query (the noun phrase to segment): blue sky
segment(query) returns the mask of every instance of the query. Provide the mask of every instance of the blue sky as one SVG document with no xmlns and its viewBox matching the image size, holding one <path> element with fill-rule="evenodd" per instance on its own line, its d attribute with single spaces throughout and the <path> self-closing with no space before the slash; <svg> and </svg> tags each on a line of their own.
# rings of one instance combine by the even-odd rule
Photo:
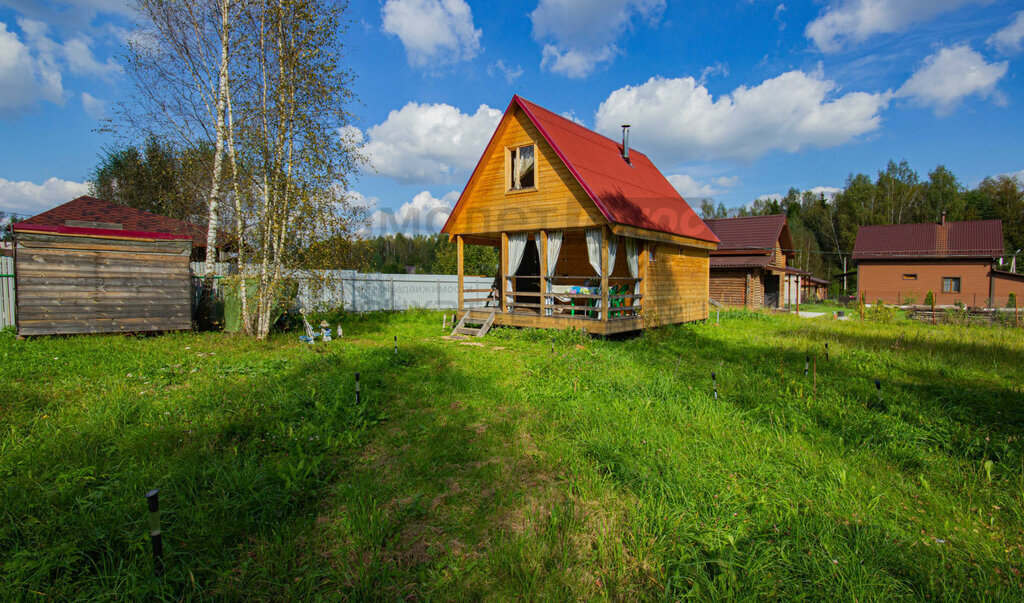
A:
<svg viewBox="0 0 1024 603">
<path fill-rule="evenodd" d="M 1024 84 L 1018 74 L 1024 66 L 1024 5 L 1006 0 L 869 0 L 676 2 L 671 0 L 536 0 L 509 2 L 467 2 L 463 0 L 352 1 L 345 59 L 356 75 L 355 91 L 361 101 L 352 108 L 374 167 L 355 180 L 352 195 L 375 208 L 374 230 L 432 231 L 441 225 L 512 95 L 518 94 L 617 139 L 621 122 L 632 123 L 631 145 L 648 154 L 688 200 L 710 197 L 732 208 L 794 187 L 830 191 L 842 186 L 850 172 L 876 173 L 890 159 L 906 159 L 923 176 L 938 164 L 947 165 L 967 186 L 993 174 L 1024 174 Z M 93 132 L 113 102 L 129 98 L 132 91 L 120 73 L 118 51 L 131 29 L 131 10 L 121 0 L 0 0 L 0 210 L 34 214 L 85 192 L 87 175 L 110 137 Z"/>
</svg>

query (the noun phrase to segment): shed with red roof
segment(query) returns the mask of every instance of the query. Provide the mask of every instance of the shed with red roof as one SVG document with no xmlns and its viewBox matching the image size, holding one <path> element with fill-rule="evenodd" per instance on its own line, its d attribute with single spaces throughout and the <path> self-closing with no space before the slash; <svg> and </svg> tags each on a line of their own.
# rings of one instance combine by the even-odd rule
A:
<svg viewBox="0 0 1024 603">
<path fill-rule="evenodd" d="M 19 336 L 34 335 L 184 330 L 191 329 L 191 283 L 189 265 L 193 235 L 125 229 L 118 224 L 100 224 L 96 227 L 41 224 L 27 221 L 13 224 L 15 260 L 16 300 L 16 320 Z"/>
<path fill-rule="evenodd" d="M 994 269 L 996 260 L 1004 254 L 1004 244 L 1001 220 L 946 222 L 944 215 L 938 223 L 860 226 L 855 243 L 853 257 L 858 265 L 858 293 L 869 303 L 880 301 L 891 304 L 923 304 L 929 291 L 933 294 L 936 305 L 945 306 L 960 303 L 973 307 L 1004 306 L 1010 292 L 1024 291 L 1018 282 Z"/>
<path fill-rule="evenodd" d="M 627 135 L 621 142 L 612 140 L 520 97 L 514 96 L 442 230 L 456 241 L 458 251 L 459 305 L 466 320 L 484 321 L 494 315 L 492 323 L 545 328 L 581 328 L 597 335 L 637 330 L 647 325 L 678 323 L 708 318 L 708 255 L 719 241 L 645 154 L 629 148 Z M 462 285 L 462 257 L 464 244 L 498 246 L 501 258 L 493 290 L 465 290 Z"/>
</svg>

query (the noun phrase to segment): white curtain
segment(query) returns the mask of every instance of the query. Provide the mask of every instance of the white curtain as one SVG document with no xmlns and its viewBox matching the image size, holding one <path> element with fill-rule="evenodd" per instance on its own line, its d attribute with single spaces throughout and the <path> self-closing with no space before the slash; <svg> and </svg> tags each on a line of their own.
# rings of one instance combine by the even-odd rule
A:
<svg viewBox="0 0 1024 603">
<path fill-rule="evenodd" d="M 507 275 L 514 276 L 518 269 L 524 255 L 527 242 L 528 233 L 523 232 L 508 235 L 508 258 L 509 264 L 507 268 Z M 506 290 L 511 293 L 513 289 L 512 283 L 512 279 L 506 279 Z"/>
<path fill-rule="evenodd" d="M 612 236 L 609 241 L 608 275 L 604 276 L 610 276 L 614 271 L 615 261 L 617 253 L 618 241 L 618 236 Z"/>
<path fill-rule="evenodd" d="M 602 232 L 599 227 L 594 229 L 588 229 L 585 231 L 589 262 L 598 276 L 602 276 L 601 265 L 601 250 Z"/>
<path fill-rule="evenodd" d="M 637 240 L 633 238 L 626 238 L 625 240 L 626 256 L 627 264 L 630 276 L 633 278 L 638 278 L 638 272 L 639 246 Z M 634 294 L 638 293 L 639 289 L 639 280 L 634 285 Z"/>
<path fill-rule="evenodd" d="M 549 231 L 547 234 L 547 271 L 546 275 L 548 277 L 546 292 L 549 293 L 552 291 L 552 285 L 550 277 L 553 276 L 559 255 L 563 237 L 562 231 Z M 546 315 L 553 315 L 552 308 L 548 307 L 546 310 Z M 537 251 L 541 252 L 539 246 Z"/>
</svg>

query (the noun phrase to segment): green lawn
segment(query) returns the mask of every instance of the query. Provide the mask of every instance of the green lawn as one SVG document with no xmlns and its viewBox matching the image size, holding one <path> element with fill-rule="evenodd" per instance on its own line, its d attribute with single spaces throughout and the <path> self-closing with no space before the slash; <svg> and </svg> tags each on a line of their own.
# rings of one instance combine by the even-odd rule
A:
<svg viewBox="0 0 1024 603">
<path fill-rule="evenodd" d="M 263 343 L 220 334 L 183 334 L 154 337 L 99 336 L 16 341 L 10 332 L 0 333 L 0 599 L 37 598 L 427 598 L 612 598 L 1021 599 L 1024 561 L 1024 333 L 1009 329 L 811 319 L 732 312 L 706 324 L 662 328 L 633 339 L 595 340 L 569 334 L 498 329 L 474 344 L 440 340 L 440 313 L 383 314 L 343 318 L 345 340 L 310 347 L 285 333 Z M 161 492 L 167 573 L 153 579 L 143 493 L 156 486 Z M 354 373 L 361 372 L 362 403 L 354 403 Z M 805 356 L 812 355 L 816 375 L 804 376 Z M 716 372 L 719 398 L 713 396 L 711 372 Z"/>
</svg>

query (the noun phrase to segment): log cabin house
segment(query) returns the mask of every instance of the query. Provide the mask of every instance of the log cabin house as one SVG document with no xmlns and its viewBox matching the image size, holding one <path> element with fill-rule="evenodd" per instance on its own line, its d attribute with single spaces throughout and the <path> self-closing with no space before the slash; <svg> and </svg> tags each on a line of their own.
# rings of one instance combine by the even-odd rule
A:
<svg viewBox="0 0 1024 603">
<path fill-rule="evenodd" d="M 858 294 L 868 303 L 879 301 L 889 304 L 922 304 L 930 290 L 936 306 L 948 306 L 960 303 L 972 307 L 1000 307 L 1005 306 L 1012 291 L 1019 300 L 1024 292 L 1024 280 L 1017 275 L 996 270 L 996 260 L 1003 255 L 1004 244 L 1001 220 L 987 220 L 947 222 L 943 213 L 938 223 L 860 226 L 852 255 L 858 266 Z"/>
<path fill-rule="evenodd" d="M 795 257 L 793 242 L 784 213 L 772 215 L 714 219 L 707 220 L 706 224 L 721 242 L 710 258 L 710 297 L 722 305 L 749 309 L 778 308 L 794 302 L 800 288 L 800 279 L 809 273 L 789 267 L 786 263 Z"/>
<path fill-rule="evenodd" d="M 589 333 L 602 335 L 639 330 L 643 327 L 706 319 L 708 315 L 708 257 L 719 241 L 646 156 L 629 148 L 627 125 L 621 144 L 514 95 L 442 231 L 457 242 L 459 309 L 464 320 L 525 327 L 585 329 Z M 465 244 L 499 247 L 500 262 L 493 290 L 466 290 L 463 285 L 463 253 Z M 467 304 L 485 302 L 487 308 L 469 309 Z"/>
</svg>

